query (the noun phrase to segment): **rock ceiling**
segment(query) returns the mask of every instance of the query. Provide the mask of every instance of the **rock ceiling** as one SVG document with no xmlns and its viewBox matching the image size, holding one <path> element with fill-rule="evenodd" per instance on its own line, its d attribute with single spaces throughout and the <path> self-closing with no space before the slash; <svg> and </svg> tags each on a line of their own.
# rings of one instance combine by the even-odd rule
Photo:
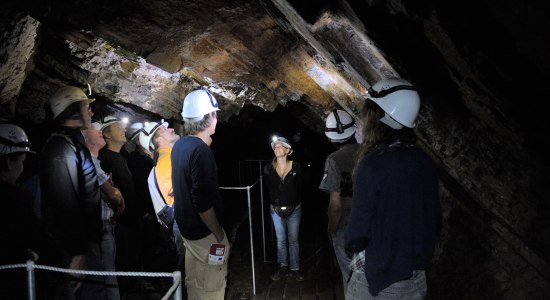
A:
<svg viewBox="0 0 550 300">
<path fill-rule="evenodd" d="M 444 4 L 430 1 L 350 1 L 220 0 L 58 1 L 9 1 L 1 16 L 2 37 L 0 86 L 2 114 L 27 119 L 39 125 L 44 119 L 42 105 L 56 87 L 66 83 L 84 87 L 90 82 L 94 94 L 109 110 L 140 115 L 151 114 L 178 122 L 183 97 L 192 88 L 205 85 L 216 95 L 222 106 L 221 119 L 227 120 L 245 105 L 254 105 L 270 112 L 282 105 L 314 130 L 321 132 L 324 118 L 333 108 L 341 107 L 357 117 L 367 88 L 379 79 L 394 76 L 407 78 L 419 87 L 423 103 L 417 131 L 422 144 L 438 162 L 445 191 L 446 217 L 450 224 L 461 225 L 461 234 L 454 232 L 456 225 L 445 229 L 449 246 L 478 229 L 469 228 L 478 221 L 489 233 L 480 239 L 484 254 L 498 256 L 492 249 L 499 246 L 507 259 L 489 259 L 488 273 L 523 273 L 517 279 L 499 278 L 490 297 L 511 298 L 509 288 L 535 282 L 534 296 L 550 291 L 550 226 L 548 220 L 549 204 L 545 189 L 549 176 L 542 175 L 549 165 L 546 151 L 540 144 L 548 141 L 545 111 L 541 109 L 550 75 L 548 3 L 541 1 L 448 1 Z M 457 247 L 455 257 L 467 258 L 471 250 L 463 245 Z M 442 262 L 452 250 L 440 253 Z M 441 281 L 448 277 L 441 269 Z M 477 266 L 472 262 L 464 268 Z"/>
</svg>

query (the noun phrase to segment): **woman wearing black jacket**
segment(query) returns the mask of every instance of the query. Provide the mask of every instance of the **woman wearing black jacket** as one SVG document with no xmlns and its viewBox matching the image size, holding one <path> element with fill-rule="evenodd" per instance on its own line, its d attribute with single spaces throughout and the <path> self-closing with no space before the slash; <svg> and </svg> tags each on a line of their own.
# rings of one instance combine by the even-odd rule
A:
<svg viewBox="0 0 550 300">
<path fill-rule="evenodd" d="M 277 256 L 278 268 L 275 274 L 271 275 L 271 280 L 278 280 L 283 276 L 287 275 L 290 267 L 291 275 L 298 281 L 303 281 L 304 279 L 300 271 L 299 246 L 299 229 L 302 213 L 300 194 L 301 186 L 301 169 L 298 162 L 288 159 L 288 157 L 292 152 L 292 147 L 288 140 L 282 137 L 278 137 L 271 144 L 275 156 L 272 162 L 264 167 L 264 174 L 266 179 L 271 201 L 271 214 L 277 237 Z"/>
</svg>

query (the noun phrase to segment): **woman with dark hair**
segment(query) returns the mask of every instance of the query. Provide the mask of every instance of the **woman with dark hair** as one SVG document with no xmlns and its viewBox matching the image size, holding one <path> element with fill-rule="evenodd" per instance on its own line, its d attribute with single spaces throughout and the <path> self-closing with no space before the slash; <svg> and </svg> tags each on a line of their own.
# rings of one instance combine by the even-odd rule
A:
<svg viewBox="0 0 550 300">
<path fill-rule="evenodd" d="M 302 213 L 300 194 L 301 190 L 301 169 L 299 163 L 288 158 L 292 151 L 292 147 L 290 143 L 286 138 L 278 137 L 272 141 L 271 146 L 274 152 L 275 156 L 272 162 L 264 167 L 264 172 L 271 201 L 271 214 L 277 238 L 277 257 L 278 269 L 270 278 L 275 281 L 289 273 L 289 261 L 291 274 L 297 281 L 303 281 L 304 278 L 300 271 L 299 246 L 299 229 Z"/>
<path fill-rule="evenodd" d="M 363 125 L 363 139 L 358 162 L 355 168 L 351 215 L 346 232 L 346 249 L 354 254 L 351 265 L 352 273 L 346 294 L 346 299 L 395 299 L 396 295 L 404 299 L 424 299 L 427 289 L 425 271 L 428 267 L 432 258 L 440 227 L 441 213 L 438 191 L 438 181 L 434 164 L 428 155 L 415 145 L 416 138 L 413 129 L 420 106 L 420 99 L 415 87 L 403 79 L 392 78 L 380 81 L 369 90 L 369 97 L 365 103 Z"/>
</svg>

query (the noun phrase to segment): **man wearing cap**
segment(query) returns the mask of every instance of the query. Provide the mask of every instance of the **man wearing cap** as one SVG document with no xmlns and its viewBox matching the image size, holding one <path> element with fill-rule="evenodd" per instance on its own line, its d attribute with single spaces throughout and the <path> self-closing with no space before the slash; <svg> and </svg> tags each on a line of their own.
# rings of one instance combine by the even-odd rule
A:
<svg viewBox="0 0 550 300">
<path fill-rule="evenodd" d="M 100 120 L 102 133 L 107 145 L 99 151 L 99 157 L 102 169 L 108 174 L 111 174 L 114 185 L 120 190 L 125 200 L 125 209 L 123 213 L 115 217 L 117 223 L 115 228 L 116 244 L 116 269 L 120 271 L 141 271 L 141 238 L 143 210 L 143 205 L 137 201 L 136 191 L 133 176 L 129 168 L 126 160 L 121 153 L 121 149 L 127 141 L 125 134 L 125 123 L 121 120 L 113 116 L 106 116 Z M 121 296 L 123 297 L 134 288 L 137 281 L 135 277 L 119 277 L 118 279 Z"/>
<path fill-rule="evenodd" d="M 54 120 L 58 127 L 56 132 L 51 135 L 44 145 L 40 161 L 40 176 L 43 201 L 42 212 L 42 218 L 52 234 L 60 243 L 65 250 L 62 267 L 74 269 L 102 270 L 102 266 L 100 246 L 102 237 L 102 227 L 99 184 L 91 155 L 86 145 L 80 129 L 90 128 L 92 115 L 89 105 L 94 99 L 89 99 L 82 90 L 76 87 L 68 86 L 59 89 L 49 100 L 49 104 Z M 105 299 L 105 288 L 103 276 L 90 276 L 72 275 L 74 280 L 69 282 L 61 281 L 58 290 L 58 297 L 69 299 L 76 297 L 84 299 Z"/>
<path fill-rule="evenodd" d="M 102 259 L 105 271 L 115 271 L 115 228 L 114 215 L 122 213 L 124 209 L 124 199 L 121 193 L 113 184 L 110 176 L 106 174 L 100 166 L 100 162 L 98 158 L 99 150 L 104 147 L 106 143 L 100 130 L 102 124 L 94 122 L 91 127 L 82 131 L 85 138 L 86 144 L 91 154 L 98 178 L 101 191 L 101 216 L 103 223 L 103 232 L 101 245 L 102 255 Z M 115 276 L 105 276 L 106 290 L 106 299 L 111 300 L 115 300 L 120 299 L 118 284 Z"/>
<path fill-rule="evenodd" d="M 182 115 L 187 136 L 179 139 L 174 146 L 171 154 L 172 166 L 172 178 L 174 194 L 174 208 L 175 218 L 183 238 L 186 249 L 185 257 L 186 285 L 189 299 L 224 299 L 229 252 L 230 245 L 227 237 L 222 227 L 223 209 L 221 196 L 219 191 L 217 167 L 213 153 L 209 146 L 212 142 L 211 135 L 215 133 L 217 121 L 218 101 L 206 90 L 197 90 L 188 94 L 184 99 Z"/>
<path fill-rule="evenodd" d="M 168 122 L 150 122 L 144 127 L 139 136 L 141 147 L 155 153 L 155 157 L 157 158 L 156 165 L 151 171 L 148 178 L 148 185 L 151 198 L 157 218 L 162 225 L 161 227 L 172 235 L 178 255 L 177 269 L 185 275 L 184 264 L 184 258 L 185 250 L 180 232 L 176 222 L 172 220 L 166 220 L 162 217 L 164 211 L 171 210 L 171 215 L 173 218 L 173 207 L 174 197 L 172 185 L 172 170 L 171 155 L 174 144 L 179 140 L 180 136 L 176 134 L 172 128 L 168 128 Z"/>
</svg>

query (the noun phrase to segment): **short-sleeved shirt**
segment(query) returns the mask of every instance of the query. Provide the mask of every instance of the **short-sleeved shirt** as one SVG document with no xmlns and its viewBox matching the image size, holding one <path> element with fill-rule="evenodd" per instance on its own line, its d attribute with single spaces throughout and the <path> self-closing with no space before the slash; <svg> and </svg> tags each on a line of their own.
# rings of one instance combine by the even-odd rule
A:
<svg viewBox="0 0 550 300">
<path fill-rule="evenodd" d="M 92 159 L 95 167 L 99 185 L 100 187 L 104 184 L 109 180 L 109 177 L 101 168 L 100 162 L 98 158 L 92 154 Z M 108 220 L 112 217 L 114 216 L 114 211 L 108 206 L 104 196 L 102 193 L 101 198 L 102 198 L 101 205 L 101 214 L 102 220 Z"/>
<path fill-rule="evenodd" d="M 338 228 L 342 228 L 347 225 L 351 209 L 352 191 L 353 191 L 352 174 L 355 163 L 355 159 L 359 144 L 346 144 L 336 151 L 332 153 L 326 158 L 323 178 L 318 189 L 328 192 L 339 192 L 342 204 L 342 212 Z"/>
<path fill-rule="evenodd" d="M 192 136 L 186 136 L 177 141 L 172 150 L 171 158 L 172 164 L 172 183 L 174 195 L 174 212 L 176 221 L 183 237 L 189 240 L 196 240 L 204 238 L 211 233 L 200 217 L 199 214 L 213 208 L 217 217 L 219 224 L 223 225 L 223 206 L 218 183 L 217 166 L 213 152 L 207 144 L 199 138 Z"/>
</svg>

